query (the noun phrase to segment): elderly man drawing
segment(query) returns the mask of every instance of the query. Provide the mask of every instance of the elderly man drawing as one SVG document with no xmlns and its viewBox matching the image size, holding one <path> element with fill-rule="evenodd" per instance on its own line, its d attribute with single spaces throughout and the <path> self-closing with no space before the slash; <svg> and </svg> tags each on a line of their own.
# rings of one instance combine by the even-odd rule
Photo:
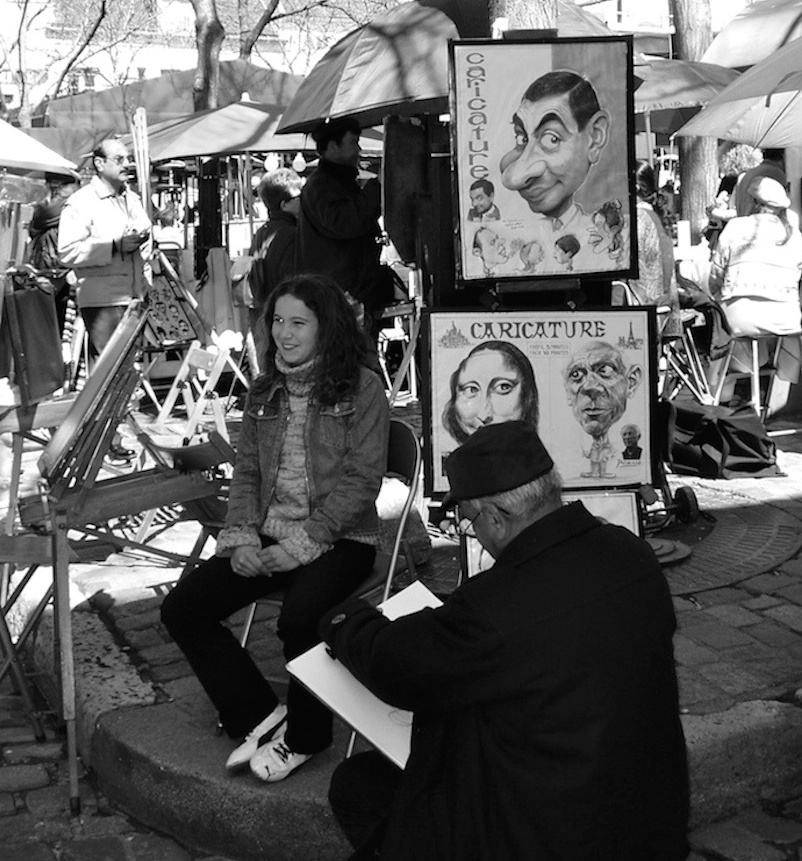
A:
<svg viewBox="0 0 802 861">
<path fill-rule="evenodd" d="M 493 567 L 466 581 L 440 606 L 391 621 L 364 602 L 353 601 L 334 609 L 321 630 L 332 652 L 370 689 L 393 706 L 414 711 L 410 757 L 403 772 L 374 750 L 345 759 L 334 772 L 329 797 L 335 815 L 357 852 L 352 858 L 397 861 L 452 859 L 480 861 L 681 861 L 687 856 L 688 781 L 672 647 L 675 617 L 668 587 L 650 545 L 623 528 L 601 523 L 578 502 L 562 506 L 560 477 L 532 424 L 515 421 L 482 427 L 448 458 L 446 468 L 461 530 L 476 537 L 496 561 Z"/>
</svg>

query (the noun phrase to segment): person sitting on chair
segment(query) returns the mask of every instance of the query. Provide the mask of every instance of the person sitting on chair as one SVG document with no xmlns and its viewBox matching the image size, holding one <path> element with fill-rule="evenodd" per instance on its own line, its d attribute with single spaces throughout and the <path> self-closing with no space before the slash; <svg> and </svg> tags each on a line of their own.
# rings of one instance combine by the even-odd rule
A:
<svg viewBox="0 0 802 861">
<path fill-rule="evenodd" d="M 327 610 L 348 596 L 372 571 L 379 534 L 375 502 L 386 470 L 389 433 L 389 410 L 380 379 L 363 365 L 365 343 L 343 291 L 326 276 L 307 274 L 285 279 L 267 298 L 264 315 L 269 338 L 263 366 L 267 370 L 253 382 L 245 407 L 224 530 L 217 536 L 217 554 L 180 581 L 162 603 L 162 621 L 186 657 L 218 711 L 223 728 L 231 738 L 244 739 L 228 757 L 229 771 L 248 770 L 267 783 L 281 780 L 332 742 L 332 714 L 316 698 L 291 679 L 285 706 L 223 621 L 237 610 L 276 590 L 286 589 L 277 629 L 288 662 L 317 643 L 317 624 Z"/>
<path fill-rule="evenodd" d="M 763 338 L 774 335 L 792 335 L 800 332 L 802 312 L 800 307 L 799 284 L 802 271 L 802 234 L 789 222 L 788 213 L 790 201 L 784 187 L 776 180 L 763 176 L 753 181 L 748 190 L 753 203 L 752 214 L 731 219 L 723 229 L 712 257 L 709 284 L 711 295 L 720 302 L 733 336 L 737 338 Z M 733 354 L 730 369 L 748 372 L 751 360 L 748 344 L 738 343 Z M 720 362 L 712 363 L 709 371 L 714 381 L 720 376 Z M 761 363 L 768 357 L 767 345 L 761 341 Z"/>
<path fill-rule="evenodd" d="M 602 523 L 579 502 L 562 505 L 561 480 L 533 425 L 515 421 L 481 427 L 446 460 L 451 500 L 457 504 L 460 531 L 476 537 L 495 559 L 495 566 L 465 581 L 441 606 L 391 620 L 363 601 L 353 600 L 331 610 L 320 630 L 333 655 L 373 692 L 393 707 L 414 712 L 410 754 L 403 772 L 376 750 L 345 758 L 333 774 L 328 797 L 334 814 L 357 853 L 352 858 L 394 861 L 457 859 L 552 861 L 683 861 L 687 857 L 688 779 L 672 645 L 676 625 L 671 596 L 658 561 L 648 543 L 621 527 Z"/>
</svg>

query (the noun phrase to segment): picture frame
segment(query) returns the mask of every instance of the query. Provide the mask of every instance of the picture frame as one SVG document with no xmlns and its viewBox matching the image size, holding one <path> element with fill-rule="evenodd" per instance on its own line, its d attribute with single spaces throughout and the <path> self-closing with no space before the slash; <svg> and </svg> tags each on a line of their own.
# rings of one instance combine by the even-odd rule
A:
<svg viewBox="0 0 802 861">
<path fill-rule="evenodd" d="M 579 500 L 591 514 L 610 524 L 624 527 L 638 537 L 643 537 L 643 524 L 637 491 L 596 491 L 588 490 L 561 494 L 564 505 Z M 495 560 L 483 547 L 478 539 L 473 537 L 463 536 L 461 540 L 465 541 L 465 554 L 466 576 L 470 578 L 495 565 Z"/>
<path fill-rule="evenodd" d="M 629 488 L 658 481 L 659 454 L 655 430 L 657 397 L 656 374 L 657 344 L 655 308 L 645 307 L 517 310 L 455 309 L 423 310 L 424 363 L 423 376 L 424 490 L 435 499 L 449 488 L 444 466 L 448 456 L 482 424 L 517 419 L 533 422 L 560 472 L 567 490 Z"/>
<path fill-rule="evenodd" d="M 637 273 L 634 129 L 634 94 L 631 36 L 595 38 L 548 38 L 506 41 L 466 40 L 450 42 L 450 100 L 457 278 L 464 282 L 490 279 L 502 282 L 530 282 L 530 288 L 581 277 L 632 277 Z"/>
</svg>

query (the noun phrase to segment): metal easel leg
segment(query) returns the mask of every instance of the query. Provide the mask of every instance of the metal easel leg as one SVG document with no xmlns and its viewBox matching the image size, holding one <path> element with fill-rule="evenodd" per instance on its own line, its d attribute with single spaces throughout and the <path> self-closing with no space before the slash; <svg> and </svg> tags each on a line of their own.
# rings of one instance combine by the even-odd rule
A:
<svg viewBox="0 0 802 861">
<path fill-rule="evenodd" d="M 76 716 L 75 677 L 71 612 L 69 588 L 69 551 L 66 516 L 54 514 L 52 518 L 54 597 L 54 654 L 58 663 L 61 685 L 61 710 L 67 738 L 68 769 L 71 815 L 79 816 L 81 806 L 78 781 L 78 762 Z"/>
</svg>

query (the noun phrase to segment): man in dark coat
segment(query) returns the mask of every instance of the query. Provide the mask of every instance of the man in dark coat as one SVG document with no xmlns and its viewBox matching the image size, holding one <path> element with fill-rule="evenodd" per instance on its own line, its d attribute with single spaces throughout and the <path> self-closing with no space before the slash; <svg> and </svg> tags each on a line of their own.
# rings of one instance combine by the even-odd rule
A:
<svg viewBox="0 0 802 861">
<path fill-rule="evenodd" d="M 675 619 L 670 592 L 650 546 L 627 530 L 598 521 L 578 502 L 561 505 L 559 476 L 532 425 L 516 421 L 479 428 L 446 462 L 451 497 L 459 503 L 459 530 L 475 536 L 497 561 L 490 569 L 468 580 L 440 606 L 390 621 L 362 601 L 345 602 L 325 619 L 321 630 L 331 650 L 368 688 L 393 706 L 414 711 L 410 757 L 402 773 L 374 751 L 346 759 L 335 771 L 329 791 L 333 812 L 357 851 L 353 857 L 400 861 L 437 859 L 525 861 L 678 861 L 687 857 L 688 777 L 672 647 Z"/>
<path fill-rule="evenodd" d="M 49 278 L 54 287 L 59 331 L 63 332 L 70 291 L 69 276 L 69 269 L 61 265 L 58 254 L 58 227 L 61 213 L 68 199 L 79 187 L 78 175 L 66 175 L 46 173 L 45 178 L 49 193 L 47 199 L 36 204 L 28 229 L 31 240 L 26 253 L 27 261 Z"/>
<path fill-rule="evenodd" d="M 379 259 L 381 248 L 379 243 L 380 185 L 376 179 L 370 179 L 361 186 L 357 180 L 358 170 L 360 126 L 354 118 L 341 118 L 320 124 L 312 134 L 321 160 L 305 184 L 301 196 L 301 209 L 298 220 L 296 266 L 297 272 L 313 272 L 328 275 L 353 297 L 363 303 L 368 317 L 373 321 L 382 307 L 392 300 L 391 282 L 383 280 Z"/>
<path fill-rule="evenodd" d="M 253 332 L 257 355 L 261 357 L 266 346 L 267 330 L 261 318 L 264 305 L 271 291 L 285 278 L 295 274 L 295 261 L 297 230 L 297 217 L 300 210 L 300 198 L 303 180 L 292 168 L 279 168 L 264 174 L 259 184 L 258 192 L 268 211 L 268 221 L 257 230 L 249 252 L 254 258 L 247 276 L 250 290 L 249 313 L 249 330 Z"/>
</svg>

